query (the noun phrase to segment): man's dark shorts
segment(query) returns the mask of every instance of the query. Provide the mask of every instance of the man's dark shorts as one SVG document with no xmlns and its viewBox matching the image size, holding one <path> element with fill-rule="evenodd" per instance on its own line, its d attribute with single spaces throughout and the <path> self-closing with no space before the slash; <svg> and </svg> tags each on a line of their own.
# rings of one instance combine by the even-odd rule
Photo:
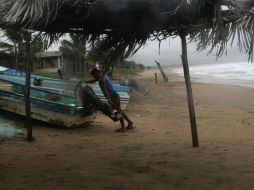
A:
<svg viewBox="0 0 254 190">
<path fill-rule="evenodd" d="M 113 108 L 117 110 L 121 110 L 120 97 L 119 95 L 111 95 L 111 99 L 113 103 Z"/>
</svg>

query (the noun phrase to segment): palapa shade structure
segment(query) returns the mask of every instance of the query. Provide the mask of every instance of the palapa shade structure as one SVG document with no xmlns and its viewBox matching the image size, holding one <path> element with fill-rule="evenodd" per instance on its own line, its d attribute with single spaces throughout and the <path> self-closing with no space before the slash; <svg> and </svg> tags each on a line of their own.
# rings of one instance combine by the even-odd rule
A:
<svg viewBox="0 0 254 190">
<path fill-rule="evenodd" d="M 0 24 L 2 28 L 9 27 L 43 32 L 48 36 L 51 41 L 55 40 L 65 33 L 69 33 L 73 32 L 82 34 L 85 38 L 92 42 L 98 39 L 103 39 L 104 47 L 111 50 L 111 56 L 105 65 L 110 65 L 111 61 L 120 56 L 126 56 L 136 52 L 149 39 L 156 39 L 160 41 L 172 36 L 179 35 L 182 41 L 182 58 L 185 76 L 191 122 L 193 142 L 194 147 L 199 146 L 196 125 L 190 78 L 188 68 L 186 36 L 189 35 L 190 40 L 196 41 L 198 45 L 197 49 L 202 50 L 208 47 L 217 51 L 217 55 L 221 56 L 226 47 L 229 40 L 237 38 L 240 49 L 244 51 L 249 55 L 251 61 L 253 57 L 254 23 L 254 0 L 149 0 L 0 0 Z M 222 9 L 223 4 L 227 9 Z"/>
</svg>

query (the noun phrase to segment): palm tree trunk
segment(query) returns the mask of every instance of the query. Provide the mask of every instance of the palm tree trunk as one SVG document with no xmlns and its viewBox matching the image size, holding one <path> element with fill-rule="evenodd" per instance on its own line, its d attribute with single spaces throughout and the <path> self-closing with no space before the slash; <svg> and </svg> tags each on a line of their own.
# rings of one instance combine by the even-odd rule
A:
<svg viewBox="0 0 254 190">
<path fill-rule="evenodd" d="M 79 68 L 80 60 L 78 55 L 78 59 L 76 65 L 77 66 L 76 69 L 76 73 L 79 73 Z"/>
<path fill-rule="evenodd" d="M 112 64 L 110 74 L 109 72 L 109 76 L 111 76 L 112 78 L 114 69 L 115 64 Z"/>
<path fill-rule="evenodd" d="M 84 61 L 84 57 L 82 57 L 81 60 L 81 73 L 84 73 L 84 66 L 85 68 Z"/>
</svg>

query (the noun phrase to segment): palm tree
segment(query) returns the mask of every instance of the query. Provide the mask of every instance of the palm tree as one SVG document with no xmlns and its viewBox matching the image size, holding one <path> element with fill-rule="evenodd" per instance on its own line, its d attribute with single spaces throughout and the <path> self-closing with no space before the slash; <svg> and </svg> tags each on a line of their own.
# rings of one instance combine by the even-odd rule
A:
<svg viewBox="0 0 254 190">
<path fill-rule="evenodd" d="M 103 41 L 102 41 L 99 40 L 95 42 L 92 47 L 89 53 L 88 54 L 88 59 L 95 63 L 97 62 L 102 63 L 106 62 L 106 60 L 110 53 L 109 50 L 104 48 L 103 45 Z"/>
<path fill-rule="evenodd" d="M 83 38 L 78 34 L 71 33 L 70 35 L 69 33 L 70 40 L 65 39 L 61 41 L 60 47 L 59 48 L 63 53 L 63 54 L 67 60 L 73 63 L 73 67 L 72 69 L 74 73 L 85 72 L 86 74 L 88 67 L 87 69 L 87 64 L 85 64 L 86 50 L 86 40 Z"/>
<path fill-rule="evenodd" d="M 23 66 L 21 65 L 26 59 L 26 51 L 25 44 L 23 38 L 23 34 L 17 30 L 13 29 L 5 29 L 7 30 L 2 30 L 2 35 L 5 39 L 1 41 L 0 42 L 0 52 L 1 52 L 10 57 L 15 57 L 15 63 L 14 68 L 18 70 L 21 70 L 20 66 Z M 33 37 L 31 43 L 31 58 L 33 63 L 36 60 L 35 53 L 47 48 L 47 40 L 43 39 L 40 35 L 33 35 Z M 33 66 L 32 69 L 33 71 Z"/>
<path fill-rule="evenodd" d="M 22 45 L 23 41 L 22 35 L 21 33 L 16 31 L 12 29 L 5 29 L 7 30 L 2 30 L 2 37 L 4 37 L 7 39 L 5 40 L 0 41 L 0 51 L 11 56 L 14 56 L 15 58 L 15 63 L 14 68 L 18 68 L 19 61 L 18 50 L 21 45 Z"/>
<path fill-rule="evenodd" d="M 111 76 L 113 76 L 114 67 L 117 65 L 121 65 L 123 63 L 124 59 L 124 57 L 123 56 L 119 56 L 113 59 L 112 58 L 112 54 L 113 48 L 108 48 L 103 45 L 105 45 L 103 40 L 97 40 L 92 47 L 90 51 L 87 56 L 89 60 L 95 63 L 98 62 L 103 66 L 108 65 L 110 65 L 111 66 L 107 68 L 102 68 Z M 110 61 L 110 64 L 109 63 Z"/>
</svg>

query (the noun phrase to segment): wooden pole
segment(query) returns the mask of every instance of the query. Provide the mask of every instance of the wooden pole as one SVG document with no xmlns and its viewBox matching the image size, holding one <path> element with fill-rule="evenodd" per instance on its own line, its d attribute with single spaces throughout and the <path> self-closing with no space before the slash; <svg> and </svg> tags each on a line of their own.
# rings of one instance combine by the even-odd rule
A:
<svg viewBox="0 0 254 190">
<path fill-rule="evenodd" d="M 155 83 L 158 84 L 157 73 L 153 73 L 155 74 Z"/>
<path fill-rule="evenodd" d="M 161 73 L 165 83 L 166 82 L 168 81 L 168 80 L 159 62 L 157 61 L 155 61 Z"/>
<path fill-rule="evenodd" d="M 199 147 L 199 143 L 197 129 L 196 123 L 195 110 L 193 100 L 192 89 L 190 77 L 189 70 L 187 53 L 187 49 L 186 36 L 184 33 L 180 33 L 180 36 L 182 44 L 182 61 L 184 73 L 185 80 L 186 86 L 188 103 L 190 119 L 192 136 L 193 147 Z"/>
<path fill-rule="evenodd" d="M 24 92 L 25 102 L 26 121 L 27 134 L 27 138 L 30 142 L 31 141 L 33 140 L 32 133 L 31 117 L 31 113 L 30 96 L 30 89 L 31 71 L 31 43 L 30 45 L 31 39 L 31 34 L 28 32 L 24 32 L 24 38 L 26 45 L 26 68 L 26 80 Z"/>
<path fill-rule="evenodd" d="M 17 49 L 17 45 L 18 44 L 14 43 L 14 49 L 15 59 L 15 63 L 14 70 L 15 68 L 18 72 L 19 68 L 18 65 L 19 67 L 18 56 Z"/>
</svg>

